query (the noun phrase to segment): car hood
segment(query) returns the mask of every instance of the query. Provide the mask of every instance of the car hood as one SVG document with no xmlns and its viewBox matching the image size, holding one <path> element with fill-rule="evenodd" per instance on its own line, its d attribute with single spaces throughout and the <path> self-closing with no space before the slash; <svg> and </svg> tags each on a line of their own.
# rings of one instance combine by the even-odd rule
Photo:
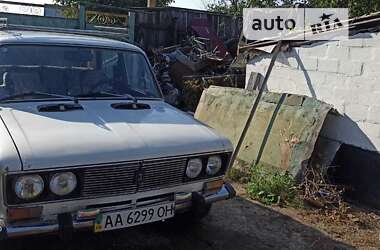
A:
<svg viewBox="0 0 380 250">
<path fill-rule="evenodd" d="M 18 150 L 22 165 L 24 170 L 90 165 L 96 164 L 137 160 L 210 152 L 231 150 L 232 146 L 228 140 L 218 135 L 210 128 L 201 123 L 186 113 L 180 111 L 161 101 L 140 101 L 151 106 L 151 109 L 131 110 L 120 110 L 112 108 L 111 104 L 124 101 L 106 100 L 87 100 L 79 102 L 83 109 L 60 112 L 41 112 L 37 110 L 40 105 L 46 105 L 46 102 L 28 102 L 7 104 L 2 106 L 0 114 Z M 66 103 L 71 102 L 49 102 L 49 104 Z"/>
</svg>

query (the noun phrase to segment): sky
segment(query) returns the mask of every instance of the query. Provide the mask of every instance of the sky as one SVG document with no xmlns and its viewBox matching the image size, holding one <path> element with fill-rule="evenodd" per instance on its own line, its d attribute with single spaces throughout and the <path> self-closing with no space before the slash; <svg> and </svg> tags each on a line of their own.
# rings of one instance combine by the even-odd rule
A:
<svg viewBox="0 0 380 250">
<path fill-rule="evenodd" d="M 18 2 L 27 3 L 42 4 L 49 4 L 53 3 L 53 0 L 8 0 L 6 1 L 13 2 Z"/>
<path fill-rule="evenodd" d="M 204 2 L 208 2 L 204 0 L 175 0 L 175 3 L 172 4 L 172 6 L 179 7 L 194 9 L 200 9 L 204 10 L 205 9 Z"/>
<path fill-rule="evenodd" d="M 207 0 L 175 0 L 175 3 L 172 4 L 172 6 L 179 7 L 195 9 L 205 9 L 203 2 L 207 2 Z M 7 1 L 18 2 L 24 2 L 29 3 L 42 4 L 49 3 L 49 4 L 53 3 L 53 0 L 9 0 Z"/>
</svg>

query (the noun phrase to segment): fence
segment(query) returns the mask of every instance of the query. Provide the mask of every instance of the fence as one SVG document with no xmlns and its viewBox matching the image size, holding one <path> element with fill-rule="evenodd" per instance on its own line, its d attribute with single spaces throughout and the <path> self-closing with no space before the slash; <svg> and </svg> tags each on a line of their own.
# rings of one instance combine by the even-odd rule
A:
<svg viewBox="0 0 380 250">
<path fill-rule="evenodd" d="M 197 21 L 202 20 L 223 41 L 238 39 L 240 35 L 242 27 L 242 18 L 216 13 L 204 11 L 170 7 L 158 8 L 123 8 L 101 5 L 80 5 L 77 18 L 69 18 L 65 17 L 62 11 L 62 7 L 55 5 L 39 5 L 44 7 L 44 16 L 6 13 L 0 11 L 0 17 L 7 17 L 9 23 L 20 25 L 40 26 L 44 27 L 55 28 L 80 29 L 113 31 L 125 34 L 129 42 L 133 42 L 145 49 L 171 46 L 179 43 L 192 33 L 192 24 Z M 8 2 L 12 4 L 36 6 L 38 5 L 31 4 Z"/>
</svg>

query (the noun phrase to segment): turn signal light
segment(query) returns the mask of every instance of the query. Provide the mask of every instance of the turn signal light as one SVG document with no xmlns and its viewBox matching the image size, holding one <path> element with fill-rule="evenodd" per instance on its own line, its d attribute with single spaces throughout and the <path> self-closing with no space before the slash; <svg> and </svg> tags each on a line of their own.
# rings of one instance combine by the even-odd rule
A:
<svg viewBox="0 0 380 250">
<path fill-rule="evenodd" d="M 211 193 L 216 192 L 220 190 L 224 184 L 224 180 L 222 179 L 218 180 L 205 183 L 204 186 L 204 191 L 207 193 Z"/>
<path fill-rule="evenodd" d="M 37 218 L 39 218 L 41 217 L 43 208 L 40 205 L 39 207 L 19 208 L 8 208 L 7 211 L 7 217 L 10 221 L 21 220 Z"/>
</svg>

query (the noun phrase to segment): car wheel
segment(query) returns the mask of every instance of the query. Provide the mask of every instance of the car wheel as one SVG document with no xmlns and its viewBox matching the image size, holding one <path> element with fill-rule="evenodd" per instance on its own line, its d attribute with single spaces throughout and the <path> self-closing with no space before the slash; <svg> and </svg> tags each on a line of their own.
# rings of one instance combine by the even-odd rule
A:
<svg viewBox="0 0 380 250">
<path fill-rule="evenodd" d="M 178 220 L 185 223 L 190 224 L 198 223 L 199 222 L 208 215 L 210 211 L 212 206 L 211 204 L 206 204 L 208 205 L 200 206 L 195 206 L 190 209 L 190 210 L 176 216 Z"/>
<path fill-rule="evenodd" d="M 199 221 L 200 220 L 201 220 L 208 215 L 211 209 L 212 205 L 210 204 L 199 207 L 193 207 L 189 213 L 195 219 Z"/>
</svg>

